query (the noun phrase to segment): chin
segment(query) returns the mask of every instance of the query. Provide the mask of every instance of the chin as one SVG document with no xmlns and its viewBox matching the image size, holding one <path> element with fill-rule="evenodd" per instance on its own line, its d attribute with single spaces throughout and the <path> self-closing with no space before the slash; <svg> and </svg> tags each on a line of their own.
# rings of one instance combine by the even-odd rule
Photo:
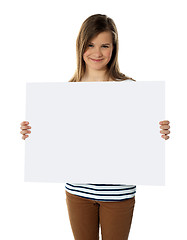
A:
<svg viewBox="0 0 187 240">
<path fill-rule="evenodd" d="M 104 67 L 99 67 L 97 68 L 95 67 L 96 68 L 92 67 L 93 70 L 101 71 L 99 70 L 106 70 L 106 69 L 105 65 Z"/>
<path fill-rule="evenodd" d="M 91 69 L 102 70 L 107 68 L 107 62 L 106 64 L 102 63 L 102 64 L 97 63 L 95 64 L 91 64 L 89 67 L 93 68 Z"/>
</svg>

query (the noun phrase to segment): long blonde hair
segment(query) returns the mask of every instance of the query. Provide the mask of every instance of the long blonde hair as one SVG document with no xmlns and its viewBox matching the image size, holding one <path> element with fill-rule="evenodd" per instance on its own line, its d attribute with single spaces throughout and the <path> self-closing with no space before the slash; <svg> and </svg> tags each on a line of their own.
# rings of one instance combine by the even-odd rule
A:
<svg viewBox="0 0 187 240">
<path fill-rule="evenodd" d="M 113 45 L 113 50 L 111 58 L 108 64 L 107 63 L 108 73 L 110 78 L 115 81 L 120 81 L 128 79 L 135 81 L 137 81 L 133 79 L 128 77 L 124 74 L 120 72 L 119 68 L 118 59 L 118 50 L 119 46 L 118 41 L 118 34 L 116 26 L 113 20 L 105 15 L 100 14 L 96 14 L 87 18 L 83 23 L 80 29 L 76 42 L 77 67 L 73 77 L 71 78 L 69 82 L 80 82 L 85 73 L 86 67 L 85 63 L 83 59 L 83 55 L 90 40 L 97 35 L 102 32 L 108 31 L 112 33 Z"/>
</svg>

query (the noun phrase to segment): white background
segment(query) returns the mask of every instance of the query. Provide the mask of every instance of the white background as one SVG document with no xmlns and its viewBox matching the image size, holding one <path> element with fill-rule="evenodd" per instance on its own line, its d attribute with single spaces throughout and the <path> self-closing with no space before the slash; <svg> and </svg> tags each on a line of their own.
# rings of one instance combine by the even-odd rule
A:
<svg viewBox="0 0 187 240">
<path fill-rule="evenodd" d="M 162 0 L 153 1 L 147 0 L 137 1 L 110 1 L 106 0 L 100 1 L 47 1 L 35 0 L 31 1 L 21 0 L 14 1 L 6 0 L 0 2 L 0 109 L 1 113 L 0 124 L 0 222 L 1 229 L 0 234 L 0 239 L 7 240 L 17 239 L 24 240 L 73 239 L 66 206 L 64 184 L 44 183 L 24 183 L 24 154 L 25 144 L 21 137 L 20 123 L 25 120 L 25 116 L 26 82 L 39 82 L 69 80 L 73 75 L 76 65 L 75 41 L 82 22 L 89 16 L 96 13 L 106 14 L 115 20 L 119 33 L 119 62 L 121 71 L 139 81 L 166 81 L 166 119 L 170 121 L 171 132 L 170 139 L 166 141 L 166 187 L 137 186 L 136 203 L 129 240 L 143 240 L 187 239 L 186 225 L 187 203 L 186 186 L 187 181 L 186 172 L 186 121 L 187 82 L 186 64 L 187 49 L 186 45 L 187 37 L 185 32 L 187 19 L 185 1 L 180 0 L 176 1 Z"/>
</svg>

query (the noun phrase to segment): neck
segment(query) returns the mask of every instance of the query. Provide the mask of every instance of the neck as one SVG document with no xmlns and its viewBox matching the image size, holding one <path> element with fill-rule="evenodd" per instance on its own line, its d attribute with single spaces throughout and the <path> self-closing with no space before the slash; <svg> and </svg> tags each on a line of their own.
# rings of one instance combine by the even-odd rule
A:
<svg viewBox="0 0 187 240">
<path fill-rule="evenodd" d="M 86 71 L 81 81 L 110 81 L 108 74 L 106 70 L 100 70 L 98 71 L 90 70 L 91 69 L 87 70 Z"/>
</svg>

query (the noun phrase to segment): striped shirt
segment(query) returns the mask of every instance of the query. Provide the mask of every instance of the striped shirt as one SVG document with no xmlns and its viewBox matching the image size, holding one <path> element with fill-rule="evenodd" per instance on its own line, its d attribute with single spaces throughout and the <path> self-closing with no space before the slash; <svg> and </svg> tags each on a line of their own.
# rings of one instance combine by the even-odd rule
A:
<svg viewBox="0 0 187 240">
<path fill-rule="evenodd" d="M 113 202 L 120 201 L 134 197 L 136 192 L 136 186 L 134 185 L 114 184 L 93 184 L 89 183 L 85 184 L 73 183 L 66 183 L 65 186 L 65 190 L 70 193 L 81 197 L 93 200 L 109 202 Z M 124 80 L 127 82 L 134 82 L 131 80 Z"/>
<path fill-rule="evenodd" d="M 66 183 L 65 186 L 66 191 L 72 194 L 85 198 L 93 200 L 102 201 L 109 201 L 111 202 L 120 201 L 134 197 L 136 192 L 136 187 L 135 185 L 131 185 L 111 184 L 90 184 L 92 183 L 84 184 Z"/>
</svg>

